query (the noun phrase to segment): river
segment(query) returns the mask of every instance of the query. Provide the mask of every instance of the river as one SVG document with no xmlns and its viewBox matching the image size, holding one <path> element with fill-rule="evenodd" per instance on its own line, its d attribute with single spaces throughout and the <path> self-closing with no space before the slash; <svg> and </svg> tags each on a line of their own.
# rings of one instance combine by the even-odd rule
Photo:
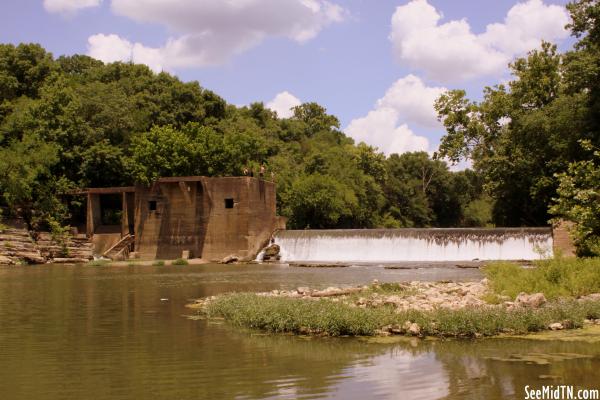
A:
<svg viewBox="0 0 600 400">
<path fill-rule="evenodd" d="M 335 285 L 365 284 L 376 278 L 381 281 L 462 279 L 480 279 L 478 270 L 437 267 L 417 269 L 385 269 L 381 267 L 299 268 L 271 265 L 212 265 L 173 267 L 105 267 L 45 265 L 26 267 L 0 267 L 0 398 L 8 400 L 31 399 L 244 399 L 295 398 L 371 399 L 524 399 L 524 386 L 539 388 L 543 385 L 569 384 L 585 388 L 600 388 L 600 343 L 531 340 L 527 339 L 441 340 L 406 339 L 392 342 L 351 338 L 312 338 L 265 334 L 232 328 L 226 324 L 190 318 L 195 313 L 184 306 L 192 299 L 230 291 L 257 291 L 293 288 L 299 286 L 324 287 Z"/>
</svg>

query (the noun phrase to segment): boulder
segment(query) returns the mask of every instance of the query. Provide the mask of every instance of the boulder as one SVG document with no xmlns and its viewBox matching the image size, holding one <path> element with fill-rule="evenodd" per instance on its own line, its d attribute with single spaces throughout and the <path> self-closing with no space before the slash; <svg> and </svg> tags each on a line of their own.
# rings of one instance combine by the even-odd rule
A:
<svg viewBox="0 0 600 400">
<path fill-rule="evenodd" d="M 421 329 L 419 325 L 416 323 L 411 323 L 407 331 L 412 335 L 416 336 L 420 334 L 421 333 Z"/>
<path fill-rule="evenodd" d="M 543 293 L 527 294 L 522 292 L 516 297 L 515 302 L 518 306 L 533 308 L 538 308 L 545 304 L 547 301 Z"/>
<path fill-rule="evenodd" d="M 274 243 L 265 248 L 264 251 L 264 255 L 265 257 L 269 257 L 269 259 L 277 256 L 280 252 L 280 246 Z"/>
<path fill-rule="evenodd" d="M 548 328 L 551 330 L 560 330 L 564 329 L 564 327 L 562 323 L 557 322 L 549 324 Z"/>
<path fill-rule="evenodd" d="M 240 259 L 235 255 L 230 255 L 225 257 L 221 260 L 222 265 L 223 264 L 228 264 L 233 263 L 238 261 Z"/>
<path fill-rule="evenodd" d="M 14 262 L 11 258 L 1 255 L 0 256 L 0 265 L 10 265 L 14 264 Z"/>
<path fill-rule="evenodd" d="M 310 288 L 306 287 L 298 287 L 297 290 L 298 293 L 303 295 L 306 294 L 310 294 L 311 291 Z"/>
</svg>

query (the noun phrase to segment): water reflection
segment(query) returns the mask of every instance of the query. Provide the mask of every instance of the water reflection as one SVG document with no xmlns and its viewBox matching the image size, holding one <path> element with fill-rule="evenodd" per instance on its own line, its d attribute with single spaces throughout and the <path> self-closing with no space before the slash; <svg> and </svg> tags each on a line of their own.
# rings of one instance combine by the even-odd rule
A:
<svg viewBox="0 0 600 400">
<path fill-rule="evenodd" d="M 522 398 L 522 387 L 564 383 L 592 388 L 600 382 L 600 345 L 574 342 L 538 342 L 526 340 L 446 341 L 406 341 L 385 344 L 346 338 L 328 339 L 273 335 L 234 329 L 228 325 L 185 318 L 191 312 L 184 307 L 189 299 L 232 290 L 266 290 L 304 285 L 318 286 L 362 284 L 376 278 L 382 281 L 418 279 L 480 278 L 472 270 L 386 270 L 379 268 L 350 268 L 319 270 L 264 266 L 247 267 L 207 266 L 176 268 L 108 268 L 44 266 L 29 268 L 0 268 L 0 392 L 5 399 L 135 399 L 323 398 L 358 399 L 371 398 L 434 399 Z"/>
</svg>

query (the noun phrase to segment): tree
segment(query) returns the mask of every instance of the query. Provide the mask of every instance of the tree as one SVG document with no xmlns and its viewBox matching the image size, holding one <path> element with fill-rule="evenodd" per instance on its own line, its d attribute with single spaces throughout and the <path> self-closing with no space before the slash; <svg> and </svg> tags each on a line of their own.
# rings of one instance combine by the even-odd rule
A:
<svg viewBox="0 0 600 400">
<path fill-rule="evenodd" d="M 486 191 L 495 199 L 493 214 L 495 223 L 502 226 L 545 225 L 549 219 L 548 208 L 556 192 L 558 184 L 555 174 L 565 171 L 570 162 L 578 159 L 577 140 L 591 137 L 584 120 L 587 110 L 585 92 L 569 93 L 563 71 L 562 57 L 553 45 L 544 42 L 541 49 L 532 51 L 524 58 L 518 59 L 510 66 L 515 78 L 508 85 L 508 89 L 502 85 L 485 89 L 483 102 L 478 103 L 467 100 L 464 91 L 452 91 L 441 96 L 436 102 L 436 110 L 447 131 L 440 145 L 440 156 L 456 161 L 467 158 L 473 160 L 474 169 L 484 176 Z"/>
<path fill-rule="evenodd" d="M 571 233 L 574 237 L 578 255 L 583 256 L 600 256 L 600 149 L 594 146 L 588 141 L 581 141 L 583 149 L 593 154 L 591 159 L 575 162 L 570 165 L 567 171 L 558 175 L 559 183 L 556 201 L 549 211 L 556 217 L 555 222 L 565 219 L 576 223 Z"/>
<path fill-rule="evenodd" d="M 289 222 L 291 227 L 300 229 L 311 228 L 315 229 L 335 227 L 341 219 L 349 217 L 352 213 L 352 209 L 358 207 L 358 201 L 351 189 L 330 176 L 318 174 L 302 176 L 293 182 L 291 189 L 285 194 L 286 214 L 291 216 Z"/>
</svg>

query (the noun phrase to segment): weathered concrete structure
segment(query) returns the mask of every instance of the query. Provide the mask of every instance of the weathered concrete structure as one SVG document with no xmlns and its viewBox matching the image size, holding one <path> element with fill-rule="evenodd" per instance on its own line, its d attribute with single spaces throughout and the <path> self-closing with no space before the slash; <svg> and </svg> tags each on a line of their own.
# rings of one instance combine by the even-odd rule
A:
<svg viewBox="0 0 600 400">
<path fill-rule="evenodd" d="M 268 241 L 274 231 L 281 223 L 276 216 L 275 183 L 260 179 L 248 177 L 222 177 L 214 178 L 193 176 L 186 177 L 161 178 L 149 187 L 143 186 L 111 188 L 91 188 L 85 191 L 87 195 L 87 217 L 86 230 L 93 243 L 97 254 L 118 253 L 124 250 L 123 257 L 132 249 L 140 259 L 173 259 L 185 256 L 210 260 L 219 260 L 231 254 L 246 260 L 252 259 Z"/>
</svg>

